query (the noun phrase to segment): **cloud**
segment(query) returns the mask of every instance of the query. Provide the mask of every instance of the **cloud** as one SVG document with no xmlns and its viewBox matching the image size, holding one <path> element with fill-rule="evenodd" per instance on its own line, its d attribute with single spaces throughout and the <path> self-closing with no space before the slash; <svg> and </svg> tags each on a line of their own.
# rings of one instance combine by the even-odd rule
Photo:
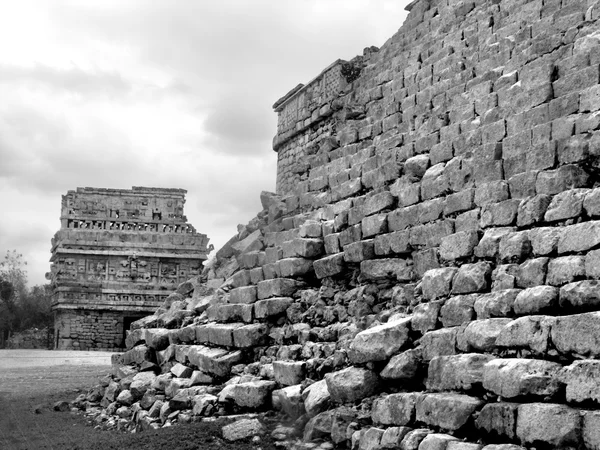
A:
<svg viewBox="0 0 600 450">
<path fill-rule="evenodd" d="M 132 89 L 131 83 L 124 79 L 118 72 L 105 72 L 98 69 L 90 72 L 77 67 L 66 69 L 51 67 L 44 64 L 37 63 L 31 67 L 26 67 L 4 64 L 0 64 L 0 83 L 32 83 L 56 91 L 60 91 L 64 93 L 84 95 L 107 95 L 111 96 L 126 95 L 130 93 Z"/>
</svg>

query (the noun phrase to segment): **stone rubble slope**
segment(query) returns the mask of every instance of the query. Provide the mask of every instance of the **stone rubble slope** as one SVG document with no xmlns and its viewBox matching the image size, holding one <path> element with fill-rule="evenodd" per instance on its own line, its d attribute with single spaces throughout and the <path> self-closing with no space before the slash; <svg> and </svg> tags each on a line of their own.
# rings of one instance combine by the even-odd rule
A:
<svg viewBox="0 0 600 450">
<path fill-rule="evenodd" d="M 282 196 L 262 193 L 264 210 L 223 247 L 201 277 L 182 284 L 155 314 L 135 323 L 127 339 L 127 351 L 113 359 L 113 373 L 103 384 L 74 402 L 108 427 L 157 428 L 217 415 L 278 410 L 290 420 L 272 434 L 294 448 L 411 449 L 427 450 L 600 449 L 600 2 L 584 0 L 486 0 L 482 1 L 416 0 L 403 27 L 377 52 L 370 50 L 359 75 L 333 103 L 322 105 L 316 99 L 307 115 L 316 122 L 309 128 L 298 122 L 300 146 L 287 159 L 295 188 Z"/>
</svg>

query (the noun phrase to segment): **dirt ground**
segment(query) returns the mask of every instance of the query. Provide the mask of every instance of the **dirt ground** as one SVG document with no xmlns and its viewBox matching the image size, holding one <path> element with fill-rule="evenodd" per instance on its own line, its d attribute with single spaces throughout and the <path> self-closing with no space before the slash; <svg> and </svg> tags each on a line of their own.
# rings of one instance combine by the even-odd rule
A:
<svg viewBox="0 0 600 450">
<path fill-rule="evenodd" d="M 83 415 L 69 412 L 54 412 L 51 405 L 60 400 L 71 401 L 80 393 L 97 384 L 99 378 L 110 372 L 110 353 L 33 350 L 0 350 L 0 450 L 107 450 L 136 449 L 151 450 L 155 449 L 186 450 L 217 448 L 224 450 L 246 450 L 252 448 L 266 450 L 275 448 L 268 438 L 257 444 L 247 442 L 229 443 L 221 439 L 220 429 L 223 424 L 203 422 L 134 434 L 121 432 L 101 431 L 87 424 Z"/>
</svg>

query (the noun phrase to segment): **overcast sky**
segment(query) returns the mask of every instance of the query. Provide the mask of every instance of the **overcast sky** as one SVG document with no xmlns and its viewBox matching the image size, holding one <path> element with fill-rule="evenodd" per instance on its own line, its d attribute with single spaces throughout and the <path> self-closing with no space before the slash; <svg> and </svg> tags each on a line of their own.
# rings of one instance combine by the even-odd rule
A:
<svg viewBox="0 0 600 450">
<path fill-rule="evenodd" d="M 44 275 L 49 269 L 50 239 L 59 228 L 61 196 L 69 190 L 85 186 L 129 189 L 133 186 L 187 188 L 186 216 L 197 230 L 208 235 L 217 249 L 236 233 L 236 224 L 248 222 L 261 209 L 259 195 L 262 190 L 275 191 L 276 157 L 271 144 L 276 128 L 276 115 L 270 106 L 298 83 L 308 81 L 337 58 L 350 59 L 370 45 L 380 46 L 398 30 L 404 20 L 406 0 L 166 0 L 22 1 L 0 0 L 0 259 L 8 250 L 17 249 L 28 262 L 29 285 L 45 283 Z"/>
</svg>

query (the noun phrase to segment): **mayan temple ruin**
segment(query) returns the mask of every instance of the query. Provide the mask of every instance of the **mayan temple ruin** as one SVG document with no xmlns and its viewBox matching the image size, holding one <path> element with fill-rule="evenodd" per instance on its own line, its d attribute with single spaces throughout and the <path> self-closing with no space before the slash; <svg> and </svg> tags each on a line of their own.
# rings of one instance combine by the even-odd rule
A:
<svg viewBox="0 0 600 450">
<path fill-rule="evenodd" d="M 74 402 L 105 427 L 139 431 L 204 420 L 209 417 L 252 412 L 222 429 L 226 440 L 264 432 L 263 412 L 276 409 L 282 422 L 271 434 L 284 449 L 442 450 L 600 449 L 600 32 L 600 2 L 593 0 L 414 0 L 405 23 L 381 48 L 369 47 L 351 61 L 336 61 L 305 85 L 299 85 L 274 104 L 279 120 L 273 146 L 278 158 L 276 194 L 261 193 L 263 209 L 220 249 L 199 275 L 170 288 L 168 296 L 152 314 L 131 324 L 124 353 L 113 357 L 113 374 L 104 383 Z"/>
<path fill-rule="evenodd" d="M 183 214 L 186 190 L 134 187 L 130 190 L 86 188 L 70 191 L 62 197 L 61 212 L 61 228 L 53 238 L 50 277 L 53 289 L 53 307 L 55 322 L 55 349 L 110 350 L 124 348 L 125 332 L 132 322 L 154 312 L 180 283 L 200 273 L 208 252 L 208 238 L 194 229 Z"/>
</svg>

